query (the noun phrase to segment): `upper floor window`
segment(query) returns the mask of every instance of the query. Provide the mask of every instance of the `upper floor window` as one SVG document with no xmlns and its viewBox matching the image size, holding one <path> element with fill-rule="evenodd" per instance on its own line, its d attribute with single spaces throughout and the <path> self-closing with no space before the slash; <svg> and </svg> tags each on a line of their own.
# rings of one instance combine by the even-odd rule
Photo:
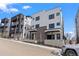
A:
<svg viewBox="0 0 79 59">
<path fill-rule="evenodd" d="M 34 25 L 32 25 L 32 28 L 34 28 Z"/>
<path fill-rule="evenodd" d="M 49 19 L 54 19 L 55 17 L 54 13 L 53 15 L 52 13 L 50 16 L 49 14 Z"/>
<path fill-rule="evenodd" d="M 24 33 L 24 36 L 26 36 L 26 33 Z"/>
<path fill-rule="evenodd" d="M 54 28 L 55 28 L 54 22 L 53 24 L 49 24 L 49 29 Z"/>
<path fill-rule="evenodd" d="M 36 21 L 37 21 L 41 18 L 40 17 L 41 16 L 36 17 Z"/>
<path fill-rule="evenodd" d="M 26 30 L 26 27 L 25 28 Z"/>
<path fill-rule="evenodd" d="M 56 16 L 59 16 L 60 14 L 60 12 L 56 13 Z"/>
<path fill-rule="evenodd" d="M 39 24 L 35 24 L 37 25 L 34 27 L 39 28 Z"/>
<path fill-rule="evenodd" d="M 24 17 L 20 18 L 23 20 L 24 20 Z"/>
<path fill-rule="evenodd" d="M 33 18 L 32 18 L 33 20 L 35 19 Z"/>
<path fill-rule="evenodd" d="M 59 23 L 58 21 L 57 26 L 60 26 L 60 22 Z"/>
<path fill-rule="evenodd" d="M 23 25 L 21 25 L 21 28 L 23 28 Z"/>
</svg>

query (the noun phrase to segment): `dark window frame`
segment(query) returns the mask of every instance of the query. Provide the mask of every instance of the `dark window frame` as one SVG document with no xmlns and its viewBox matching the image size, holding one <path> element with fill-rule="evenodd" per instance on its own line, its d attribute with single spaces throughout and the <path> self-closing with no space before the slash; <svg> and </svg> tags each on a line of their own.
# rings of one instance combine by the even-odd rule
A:
<svg viewBox="0 0 79 59">
<path fill-rule="evenodd" d="M 26 31 L 26 26 L 25 29 Z"/>
<path fill-rule="evenodd" d="M 56 25 L 59 26 L 60 26 L 60 22 L 57 22 Z"/>
<path fill-rule="evenodd" d="M 58 12 L 57 11 L 56 16 L 59 16 L 60 14 L 60 12 Z"/>
<path fill-rule="evenodd" d="M 36 21 L 39 21 L 40 20 L 40 16 L 37 16 L 36 19 Z"/>
<path fill-rule="evenodd" d="M 53 40 L 55 40 L 55 34 L 53 34 L 52 37 Z"/>
<path fill-rule="evenodd" d="M 52 19 L 56 18 L 55 17 L 55 14 L 50 14 L 49 16 L 49 20 Z"/>
<path fill-rule="evenodd" d="M 49 24 L 49 29 L 54 28 L 55 28 L 55 24 L 53 23 L 51 24 Z"/>
<path fill-rule="evenodd" d="M 37 24 L 36 23 L 35 28 L 39 28 L 39 24 Z"/>
</svg>

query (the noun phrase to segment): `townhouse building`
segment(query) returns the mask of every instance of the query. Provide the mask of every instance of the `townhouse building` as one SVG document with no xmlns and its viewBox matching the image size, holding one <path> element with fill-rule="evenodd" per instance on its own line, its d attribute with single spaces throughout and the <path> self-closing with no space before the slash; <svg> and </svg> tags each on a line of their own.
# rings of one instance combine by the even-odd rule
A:
<svg viewBox="0 0 79 59">
<path fill-rule="evenodd" d="M 63 40 L 63 36 L 64 36 L 64 22 L 63 21 L 62 11 L 61 8 L 54 8 L 54 9 L 50 9 L 50 10 L 44 10 L 34 14 L 31 16 L 33 17 L 33 20 L 32 20 L 32 30 L 30 30 L 30 34 L 31 34 L 31 41 L 36 42 L 36 43 L 38 42 L 38 43 L 45 43 L 45 41 L 47 42 L 47 41 L 50 41 L 50 42 L 54 40 Z M 48 40 L 46 41 L 46 40 Z"/>
</svg>

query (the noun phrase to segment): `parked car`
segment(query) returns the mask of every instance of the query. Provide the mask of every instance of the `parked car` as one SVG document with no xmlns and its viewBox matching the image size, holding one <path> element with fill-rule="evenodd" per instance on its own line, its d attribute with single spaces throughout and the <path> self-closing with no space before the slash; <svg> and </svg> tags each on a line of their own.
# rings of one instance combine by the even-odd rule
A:
<svg viewBox="0 0 79 59">
<path fill-rule="evenodd" d="M 68 45 L 64 45 L 62 48 L 61 54 L 64 56 L 78 56 L 79 54 L 79 44 L 66 44 Z"/>
</svg>

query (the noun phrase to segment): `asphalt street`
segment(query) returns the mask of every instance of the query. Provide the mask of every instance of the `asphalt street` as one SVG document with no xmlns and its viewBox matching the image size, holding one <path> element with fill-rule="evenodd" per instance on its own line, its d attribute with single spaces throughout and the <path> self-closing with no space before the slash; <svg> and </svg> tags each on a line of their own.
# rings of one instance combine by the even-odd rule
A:
<svg viewBox="0 0 79 59">
<path fill-rule="evenodd" d="M 55 56 L 58 50 L 59 52 L 59 49 L 58 48 L 50 47 L 42 46 L 42 47 L 39 45 L 28 43 L 17 41 L 8 39 L 4 39 L 0 38 L 0 56 Z"/>
</svg>

